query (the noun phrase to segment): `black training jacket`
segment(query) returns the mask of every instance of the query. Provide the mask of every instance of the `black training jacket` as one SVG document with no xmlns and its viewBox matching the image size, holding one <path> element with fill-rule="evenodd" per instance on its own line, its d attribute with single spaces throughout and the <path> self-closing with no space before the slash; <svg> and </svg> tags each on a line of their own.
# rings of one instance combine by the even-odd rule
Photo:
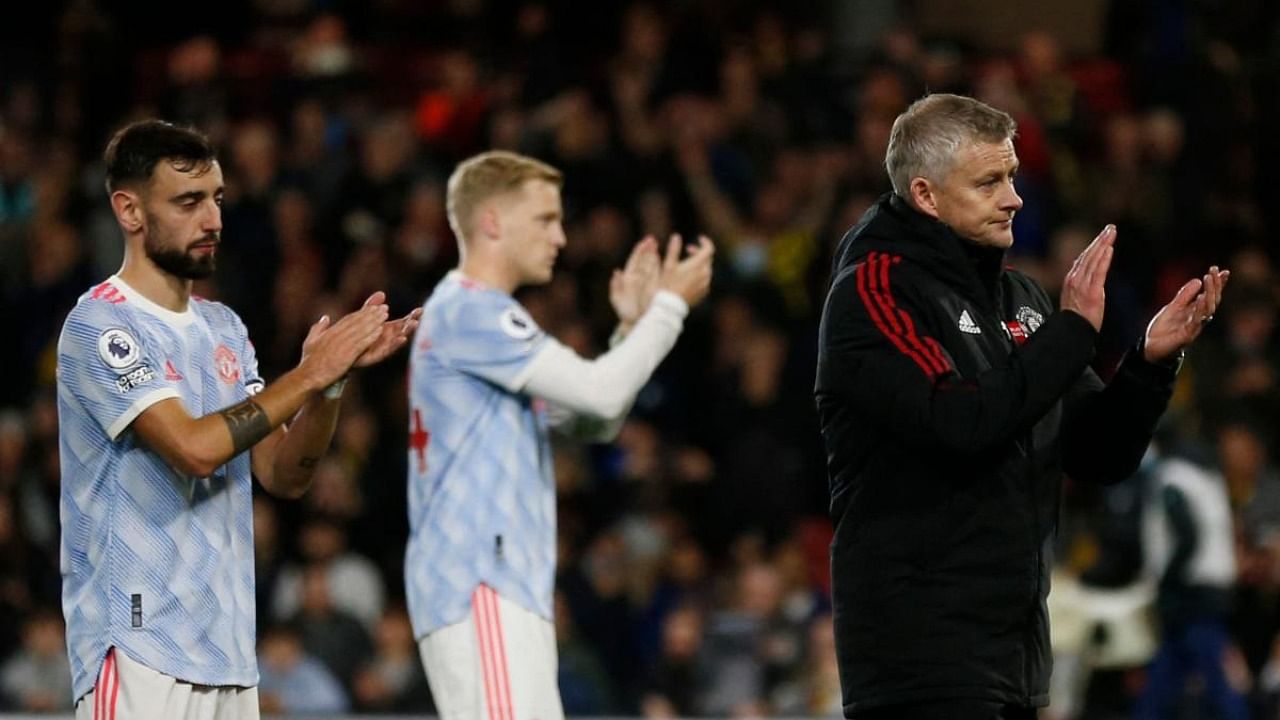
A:
<svg viewBox="0 0 1280 720">
<path fill-rule="evenodd" d="M 845 714 L 888 705 L 952 698 L 977 698 L 1029 706 L 1046 705 L 1051 664 L 1046 605 L 1063 470 L 1078 480 L 1109 482 L 1124 479 L 1136 469 L 1171 394 L 1174 371 L 1129 353 L 1107 387 L 1089 367 L 1097 332 L 1078 313 L 1056 310 L 1044 290 L 1024 274 L 1003 267 L 1003 252 L 974 245 L 891 194 L 879 200 L 841 242 L 822 319 L 815 393 L 827 455 L 835 535 L 831 549 L 835 630 Z"/>
</svg>

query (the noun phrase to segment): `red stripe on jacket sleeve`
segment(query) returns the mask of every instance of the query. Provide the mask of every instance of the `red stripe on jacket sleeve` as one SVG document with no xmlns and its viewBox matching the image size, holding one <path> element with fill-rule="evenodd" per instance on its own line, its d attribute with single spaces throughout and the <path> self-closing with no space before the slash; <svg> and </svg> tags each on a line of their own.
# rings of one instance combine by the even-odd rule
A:
<svg viewBox="0 0 1280 720">
<path fill-rule="evenodd" d="M 882 301 L 875 296 L 875 292 L 869 287 L 869 281 L 874 283 L 874 265 L 876 261 L 876 253 L 872 253 L 867 260 L 856 268 L 855 277 L 859 295 L 868 314 L 879 331 L 900 351 L 918 365 L 931 381 L 935 379 L 939 373 L 933 361 L 903 337 L 902 329 L 896 320 L 886 313 Z"/>
<path fill-rule="evenodd" d="M 950 368 L 950 363 L 942 353 L 938 344 L 933 338 L 926 336 L 922 338 L 917 335 L 912 318 L 903 310 L 897 307 L 890 288 L 889 266 L 901 261 L 900 257 L 879 253 L 875 261 L 878 272 L 872 275 L 872 294 L 883 303 L 886 314 L 897 319 L 906 340 L 932 364 L 938 374 L 945 374 Z"/>
</svg>

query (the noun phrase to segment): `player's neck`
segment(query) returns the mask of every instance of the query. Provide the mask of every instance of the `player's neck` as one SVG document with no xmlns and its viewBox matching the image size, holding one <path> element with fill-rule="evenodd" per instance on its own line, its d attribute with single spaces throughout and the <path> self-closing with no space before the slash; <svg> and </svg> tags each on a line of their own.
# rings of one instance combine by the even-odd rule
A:
<svg viewBox="0 0 1280 720">
<path fill-rule="evenodd" d="M 476 281 L 486 286 L 501 290 L 509 294 L 513 293 L 519 285 L 514 273 L 509 273 L 498 263 L 483 260 L 472 255 L 463 259 L 457 267 L 458 272 L 469 279 Z"/>
<path fill-rule="evenodd" d="M 177 312 L 187 311 L 193 281 L 175 276 L 161 270 L 144 257 L 140 258 L 128 254 L 118 275 L 121 279 L 148 300 L 163 308 Z"/>
</svg>

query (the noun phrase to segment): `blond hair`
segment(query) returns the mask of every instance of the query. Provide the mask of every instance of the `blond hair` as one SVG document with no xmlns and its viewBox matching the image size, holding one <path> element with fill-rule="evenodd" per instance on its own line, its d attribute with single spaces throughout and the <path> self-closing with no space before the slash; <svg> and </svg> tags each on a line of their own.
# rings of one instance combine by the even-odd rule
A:
<svg viewBox="0 0 1280 720">
<path fill-rule="evenodd" d="M 446 210 L 450 225 L 460 242 L 470 236 L 473 212 L 485 201 L 494 197 L 519 190 L 528 180 L 541 180 L 559 187 L 563 186 L 563 174 L 550 165 L 530 157 L 507 151 L 496 150 L 479 154 L 465 160 L 458 165 L 448 180 L 446 196 Z"/>
<path fill-rule="evenodd" d="M 916 177 L 923 177 L 940 183 L 950 170 L 956 154 L 964 145 L 976 142 L 999 143 L 1012 139 L 1016 134 L 1016 123 L 1009 114 L 969 97 L 939 93 L 925 96 L 908 107 L 894 122 L 886 154 L 885 165 L 894 190 L 900 197 L 909 198 L 911 180 Z"/>
</svg>

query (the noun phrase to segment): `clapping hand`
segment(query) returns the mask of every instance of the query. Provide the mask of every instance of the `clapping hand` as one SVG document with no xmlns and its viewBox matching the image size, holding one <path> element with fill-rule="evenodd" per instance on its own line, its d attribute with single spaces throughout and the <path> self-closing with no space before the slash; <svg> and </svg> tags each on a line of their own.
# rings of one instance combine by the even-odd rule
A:
<svg viewBox="0 0 1280 720">
<path fill-rule="evenodd" d="M 699 236 L 697 244 L 686 250 L 680 235 L 672 235 L 668 242 L 667 250 L 661 266 L 658 284 L 660 288 L 673 292 L 681 297 L 691 306 L 701 302 L 709 293 L 712 274 L 712 264 L 715 248 L 713 243 L 707 236 Z"/>
<path fill-rule="evenodd" d="M 619 331 L 625 335 L 646 311 L 658 286 L 661 263 L 658 252 L 657 240 L 652 236 L 646 236 L 634 247 L 623 268 L 615 269 L 610 280 L 609 291 L 610 302 L 620 321 Z"/>
<path fill-rule="evenodd" d="M 418 308 L 402 318 L 386 321 L 382 324 L 379 336 L 354 362 L 353 367 L 358 368 L 367 367 L 382 361 L 405 345 L 412 336 L 418 326 L 422 313 L 422 308 Z M 364 307 L 385 303 L 385 293 L 379 291 L 372 294 L 364 303 Z"/>
<path fill-rule="evenodd" d="M 1222 292 L 1229 278 L 1229 271 L 1213 266 L 1203 278 L 1192 279 L 1181 287 L 1171 302 L 1164 306 L 1155 316 L 1147 328 L 1144 344 L 1144 358 L 1151 362 L 1156 362 L 1173 356 L 1195 341 L 1213 317 L 1221 301 Z"/>
<path fill-rule="evenodd" d="M 1061 308 L 1077 313 L 1090 323 L 1096 331 L 1101 329 L 1105 307 L 1105 283 L 1113 255 L 1116 236 L 1116 226 L 1108 224 L 1076 259 L 1064 280 L 1060 303 Z"/>
</svg>

